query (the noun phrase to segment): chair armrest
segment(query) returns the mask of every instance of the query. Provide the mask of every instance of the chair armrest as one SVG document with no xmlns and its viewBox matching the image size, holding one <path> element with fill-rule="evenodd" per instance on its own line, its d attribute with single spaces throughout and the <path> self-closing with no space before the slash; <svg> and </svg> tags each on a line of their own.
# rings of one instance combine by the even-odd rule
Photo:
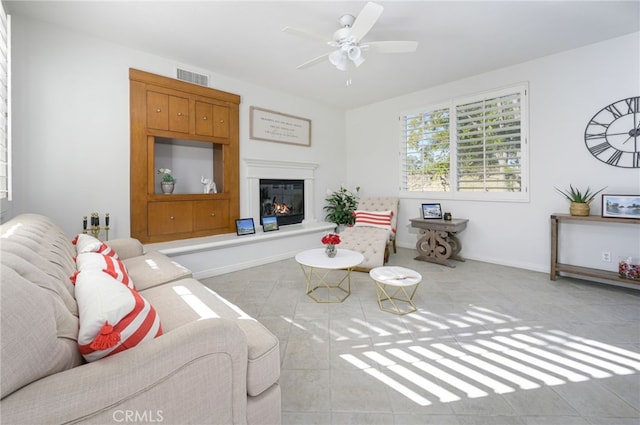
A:
<svg viewBox="0 0 640 425">
<path fill-rule="evenodd" d="M 214 417 L 217 423 L 246 424 L 246 402 L 247 345 L 245 335 L 233 321 L 222 319 L 205 319 L 182 326 L 160 337 L 124 352 L 41 379 L 5 397 L 0 403 L 0 419 L 2 423 L 38 424 L 53 423 L 105 423 L 124 422 L 126 414 L 138 417 L 137 422 L 192 423 L 209 423 Z"/>
<path fill-rule="evenodd" d="M 104 242 L 106 245 L 115 250 L 118 255 L 121 259 L 125 259 L 134 257 L 142 255 L 144 252 L 144 248 L 140 241 L 136 239 L 132 238 L 119 238 Z"/>
</svg>

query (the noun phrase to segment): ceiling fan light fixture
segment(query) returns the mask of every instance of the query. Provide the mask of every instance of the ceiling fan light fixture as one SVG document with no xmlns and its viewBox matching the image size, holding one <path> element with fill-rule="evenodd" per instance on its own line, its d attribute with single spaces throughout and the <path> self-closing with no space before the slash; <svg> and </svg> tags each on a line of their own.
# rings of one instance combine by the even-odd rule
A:
<svg viewBox="0 0 640 425">
<path fill-rule="evenodd" d="M 356 67 L 359 67 L 365 60 L 362 54 L 361 50 L 359 46 L 351 46 L 348 50 L 347 54 L 349 59 L 353 62 Z"/>
<path fill-rule="evenodd" d="M 342 49 L 338 49 L 329 54 L 329 59 L 330 63 L 334 65 L 338 69 L 342 71 L 347 71 L 347 54 Z"/>
</svg>

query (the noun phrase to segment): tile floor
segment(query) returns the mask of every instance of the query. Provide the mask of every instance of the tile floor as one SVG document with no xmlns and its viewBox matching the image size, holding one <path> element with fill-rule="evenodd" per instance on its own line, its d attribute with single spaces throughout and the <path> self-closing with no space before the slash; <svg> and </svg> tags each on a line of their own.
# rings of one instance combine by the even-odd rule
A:
<svg viewBox="0 0 640 425">
<path fill-rule="evenodd" d="M 389 263 L 417 270 L 424 277 L 415 298 L 419 311 L 402 317 L 378 310 L 374 287 L 367 273 L 352 273 L 352 295 L 340 304 L 318 304 L 305 295 L 305 280 L 299 265 L 291 259 L 203 280 L 203 282 L 262 322 L 281 340 L 281 376 L 283 424 L 426 424 L 449 425 L 486 424 L 541 425 L 640 425 L 640 291 L 566 278 L 551 282 L 547 274 L 471 261 L 452 268 L 416 261 L 412 250 L 400 248 Z"/>
</svg>

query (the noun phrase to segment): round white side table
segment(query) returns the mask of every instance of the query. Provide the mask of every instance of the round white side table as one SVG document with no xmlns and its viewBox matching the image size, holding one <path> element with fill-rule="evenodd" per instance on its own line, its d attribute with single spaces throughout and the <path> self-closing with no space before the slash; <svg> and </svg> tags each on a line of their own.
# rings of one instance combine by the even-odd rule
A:
<svg viewBox="0 0 640 425">
<path fill-rule="evenodd" d="M 413 301 L 413 298 L 422 279 L 421 275 L 415 271 L 407 268 L 394 266 L 384 266 L 372 269 L 369 273 L 375 284 L 378 304 L 381 310 L 399 315 L 415 312 L 417 309 Z"/>
<path fill-rule="evenodd" d="M 322 303 L 342 302 L 351 294 L 350 277 L 352 269 L 364 260 L 364 256 L 357 252 L 338 248 L 336 256 L 330 259 L 326 254 L 324 248 L 302 251 L 295 256 L 296 261 L 300 264 L 307 281 L 307 285 L 306 294 L 317 302 Z M 332 271 L 345 270 L 337 282 L 330 282 L 329 279 Z"/>
</svg>

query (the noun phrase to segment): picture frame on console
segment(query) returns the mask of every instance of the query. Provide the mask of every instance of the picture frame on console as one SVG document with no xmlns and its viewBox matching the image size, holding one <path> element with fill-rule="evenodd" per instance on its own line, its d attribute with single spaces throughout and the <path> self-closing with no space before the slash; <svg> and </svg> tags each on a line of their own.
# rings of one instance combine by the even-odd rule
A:
<svg viewBox="0 0 640 425">
<path fill-rule="evenodd" d="M 263 231 L 266 232 L 279 230 L 278 222 L 276 216 L 264 216 L 263 218 L 262 216 L 262 221 Z"/>
<path fill-rule="evenodd" d="M 640 195 L 622 195 L 602 194 L 602 218 L 615 218 L 640 219 Z"/>
<path fill-rule="evenodd" d="M 255 228 L 253 218 L 241 218 L 235 220 L 237 236 L 239 236 L 251 234 L 255 234 Z"/>
<path fill-rule="evenodd" d="M 441 203 L 423 203 L 421 208 L 422 212 L 422 219 L 441 219 L 443 218 L 442 214 Z"/>
</svg>

